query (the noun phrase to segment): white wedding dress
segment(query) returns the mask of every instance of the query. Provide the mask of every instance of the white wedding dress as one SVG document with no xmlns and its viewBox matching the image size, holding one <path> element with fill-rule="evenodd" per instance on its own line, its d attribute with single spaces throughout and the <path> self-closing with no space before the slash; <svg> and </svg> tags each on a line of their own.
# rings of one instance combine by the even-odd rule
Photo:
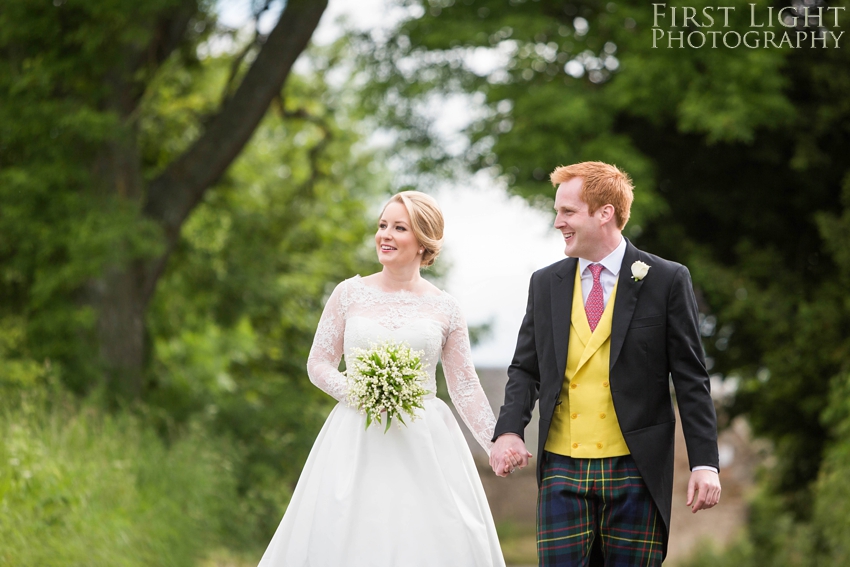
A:
<svg viewBox="0 0 850 567">
<path fill-rule="evenodd" d="M 472 364 L 467 328 L 456 301 L 447 294 L 418 296 L 407 292 L 386 292 L 365 283 L 357 276 L 338 285 L 327 302 L 316 333 L 307 365 L 311 382 L 340 401 L 330 413 L 313 446 L 284 517 L 261 560 L 260 567 L 499 567 L 505 566 L 491 514 L 473 459 L 457 422 L 448 406 L 436 397 L 435 368 L 441 356 L 449 392 L 457 410 L 480 444 L 489 452 L 495 419 Z M 397 428 L 395 421 L 387 433 L 380 424 L 365 429 L 365 416 L 347 405 L 347 380 L 337 369 L 342 355 L 384 340 L 406 341 L 412 349 L 424 351 L 423 363 L 427 365 L 429 392 L 417 419 Z"/>
</svg>

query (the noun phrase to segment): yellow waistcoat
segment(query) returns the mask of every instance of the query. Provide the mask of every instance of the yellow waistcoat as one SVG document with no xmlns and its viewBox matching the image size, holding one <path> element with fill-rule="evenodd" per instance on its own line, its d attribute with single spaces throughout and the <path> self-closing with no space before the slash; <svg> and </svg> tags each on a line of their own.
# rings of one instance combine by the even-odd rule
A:
<svg viewBox="0 0 850 567">
<path fill-rule="evenodd" d="M 577 268 L 572 305 L 570 333 L 565 378 L 559 399 L 560 403 L 556 405 L 545 447 L 546 451 L 575 458 L 599 458 L 625 455 L 630 453 L 622 434 L 614 408 L 609 382 L 610 340 L 614 300 L 617 290 L 616 284 L 596 328 L 592 333 L 587 320 L 581 286 L 581 275 Z"/>
</svg>

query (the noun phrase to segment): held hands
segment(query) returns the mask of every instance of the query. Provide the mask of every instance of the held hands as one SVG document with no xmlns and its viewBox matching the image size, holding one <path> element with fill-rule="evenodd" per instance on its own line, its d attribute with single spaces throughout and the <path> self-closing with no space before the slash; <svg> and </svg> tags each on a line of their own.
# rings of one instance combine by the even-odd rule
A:
<svg viewBox="0 0 850 567">
<path fill-rule="evenodd" d="M 691 506 L 692 513 L 714 507 L 719 502 L 721 491 L 718 473 L 711 470 L 703 470 L 692 471 L 688 484 L 687 499 L 686 505 Z"/>
<path fill-rule="evenodd" d="M 496 476 L 505 477 L 517 468 L 523 468 L 528 465 L 528 459 L 533 456 L 526 448 L 524 442 L 518 435 L 512 434 L 503 434 L 496 441 L 490 452 L 490 464 Z"/>
</svg>

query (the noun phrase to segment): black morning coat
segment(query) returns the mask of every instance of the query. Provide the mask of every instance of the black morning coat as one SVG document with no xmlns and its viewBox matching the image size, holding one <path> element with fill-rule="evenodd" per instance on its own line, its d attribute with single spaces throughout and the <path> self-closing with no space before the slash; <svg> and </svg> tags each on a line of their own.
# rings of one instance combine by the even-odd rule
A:
<svg viewBox="0 0 850 567">
<path fill-rule="evenodd" d="M 691 467 L 706 465 L 719 469 L 716 420 L 699 332 L 698 310 L 687 267 L 638 250 L 628 240 L 616 292 L 612 323 L 609 379 L 615 410 L 625 441 L 664 522 L 664 553 L 666 557 L 672 500 L 675 418 L 669 384 L 670 376 L 675 389 Z M 542 456 L 554 410 L 563 385 L 569 344 L 571 308 L 578 262 L 577 258 L 567 258 L 534 273 L 531 278 L 527 309 L 519 332 L 515 354 L 509 369 L 504 404 L 501 408 L 493 439 L 505 433 L 523 434 L 535 403 L 539 400 L 540 415 L 537 478 L 540 485 Z M 637 282 L 632 278 L 631 267 L 638 260 L 651 266 L 646 276 Z"/>
</svg>

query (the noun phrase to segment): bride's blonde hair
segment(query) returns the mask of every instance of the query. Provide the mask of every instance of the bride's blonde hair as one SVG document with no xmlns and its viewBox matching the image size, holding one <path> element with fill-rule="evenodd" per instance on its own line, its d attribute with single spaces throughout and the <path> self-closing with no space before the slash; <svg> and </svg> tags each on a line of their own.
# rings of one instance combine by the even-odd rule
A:
<svg viewBox="0 0 850 567">
<path fill-rule="evenodd" d="M 441 211 L 435 199 L 429 195 L 416 191 L 403 191 L 392 196 L 383 209 L 392 202 L 401 203 L 407 211 L 411 221 L 411 228 L 418 242 L 424 249 L 420 262 L 421 267 L 427 267 L 432 265 L 440 253 L 442 247 L 444 227 L 444 219 Z"/>
</svg>

